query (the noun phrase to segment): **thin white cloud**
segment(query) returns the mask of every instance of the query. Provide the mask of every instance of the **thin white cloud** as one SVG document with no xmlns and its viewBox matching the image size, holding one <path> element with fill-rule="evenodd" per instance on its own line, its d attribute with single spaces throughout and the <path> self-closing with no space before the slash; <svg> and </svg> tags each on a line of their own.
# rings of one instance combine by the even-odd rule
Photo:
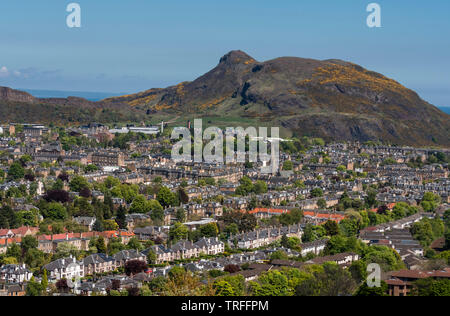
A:
<svg viewBox="0 0 450 316">
<path fill-rule="evenodd" d="M 0 69 L 0 76 L 1 78 L 5 78 L 10 76 L 10 73 L 7 67 L 6 66 L 2 66 Z"/>
</svg>

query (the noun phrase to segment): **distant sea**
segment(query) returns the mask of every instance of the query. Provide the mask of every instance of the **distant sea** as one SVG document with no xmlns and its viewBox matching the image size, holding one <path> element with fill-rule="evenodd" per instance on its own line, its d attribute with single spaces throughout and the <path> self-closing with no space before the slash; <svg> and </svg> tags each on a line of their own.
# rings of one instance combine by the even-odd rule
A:
<svg viewBox="0 0 450 316">
<path fill-rule="evenodd" d="M 118 94 L 103 92 L 92 92 L 70 91 L 62 91 L 44 90 L 20 89 L 18 89 L 29 93 L 35 97 L 40 98 L 66 98 L 70 96 L 75 97 L 79 97 L 84 98 L 91 101 L 98 101 L 106 98 L 123 95 L 128 93 L 118 93 Z"/>
<path fill-rule="evenodd" d="M 439 107 L 440 109 L 441 110 L 446 113 L 449 114 L 450 114 L 450 107 Z"/>
</svg>

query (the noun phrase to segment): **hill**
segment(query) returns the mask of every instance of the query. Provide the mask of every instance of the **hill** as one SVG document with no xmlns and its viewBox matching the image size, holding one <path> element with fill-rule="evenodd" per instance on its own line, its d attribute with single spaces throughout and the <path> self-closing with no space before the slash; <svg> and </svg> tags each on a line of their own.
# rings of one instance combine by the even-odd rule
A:
<svg viewBox="0 0 450 316">
<path fill-rule="evenodd" d="M 339 60 L 318 60 L 290 57 L 284 57 L 260 63 L 242 51 L 232 51 L 220 59 L 219 64 L 208 73 L 191 82 L 186 82 L 164 89 L 152 89 L 136 94 L 107 99 L 103 102 L 115 104 L 124 104 L 144 109 L 156 115 L 164 113 L 186 117 L 205 117 L 221 119 L 229 117 L 228 122 L 246 120 L 272 126 L 281 126 L 285 130 L 296 136 L 318 136 L 330 140 L 379 140 L 392 143 L 414 145 L 435 145 L 450 146 L 450 116 L 420 98 L 417 93 L 382 75 L 352 63 Z"/>
<path fill-rule="evenodd" d="M 228 126 L 281 126 L 283 136 L 308 136 L 321 137 L 327 140 L 339 140 L 380 141 L 396 144 L 420 146 L 432 145 L 450 147 L 450 116 L 420 98 L 417 93 L 403 86 L 396 81 L 352 63 L 339 60 L 318 60 L 293 57 L 286 57 L 260 62 L 241 51 L 232 51 L 221 58 L 217 67 L 191 82 L 185 82 L 163 89 L 152 89 L 138 93 L 93 102 L 80 98 L 38 99 L 26 93 L 0 87 L 0 121 L 30 122 L 83 123 L 93 121 L 108 123 L 163 119 L 182 124 L 192 118 L 206 118 L 207 125 Z"/>
<path fill-rule="evenodd" d="M 5 87 L 0 87 L 0 123 L 7 123 L 11 122 L 20 123 L 35 123 L 61 125 L 64 124 L 81 124 L 95 121 L 103 123 L 108 123 L 138 121 L 143 117 L 142 113 L 131 107 L 126 105 L 104 104 L 101 102 L 95 102 L 89 101 L 83 98 L 74 97 L 62 98 L 37 98 L 26 92 L 15 90 Z"/>
</svg>

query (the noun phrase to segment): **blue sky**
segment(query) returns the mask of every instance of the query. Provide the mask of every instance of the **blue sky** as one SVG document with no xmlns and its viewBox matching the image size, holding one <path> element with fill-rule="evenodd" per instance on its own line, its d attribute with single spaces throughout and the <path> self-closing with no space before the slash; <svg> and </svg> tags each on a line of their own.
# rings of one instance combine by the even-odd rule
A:
<svg viewBox="0 0 450 316">
<path fill-rule="evenodd" d="M 450 106 L 450 2 L 446 0 L 425 1 L 421 0 L 347 0 L 343 1 L 329 0 L 229 0 L 225 1 L 209 0 L 130 0 L 124 1 L 108 0 L 15 0 L 0 2 L 0 84 L 17 88 L 80 91 L 133 92 L 155 87 L 163 87 L 196 78 L 216 65 L 222 55 L 233 49 L 243 50 L 256 59 L 261 61 L 282 56 L 294 56 L 321 59 L 337 58 L 351 61 L 384 74 L 419 92 L 428 101 L 439 106 Z M 369 29 L 366 24 L 366 6 L 373 1 L 382 6 L 382 29 Z M 82 28 L 72 30 L 66 26 L 66 6 L 72 2 L 80 3 L 82 11 Z"/>
</svg>

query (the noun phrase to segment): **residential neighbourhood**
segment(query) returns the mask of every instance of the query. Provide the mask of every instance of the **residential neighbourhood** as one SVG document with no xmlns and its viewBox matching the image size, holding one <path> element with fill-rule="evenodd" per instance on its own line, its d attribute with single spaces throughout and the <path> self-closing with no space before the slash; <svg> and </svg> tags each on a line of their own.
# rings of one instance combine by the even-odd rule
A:
<svg viewBox="0 0 450 316">
<path fill-rule="evenodd" d="M 163 122 L 155 126 L 120 127 L 97 124 L 67 128 L 28 124 L 3 125 L 0 144 L 0 296 L 117 295 L 149 296 L 178 295 L 185 290 L 192 295 L 309 295 L 307 282 L 294 281 L 296 273 L 303 273 L 307 281 L 339 275 L 348 280 L 348 287 L 337 293 L 325 292 L 331 289 L 316 289 L 328 294 L 347 295 L 362 294 L 372 290 L 365 287 L 366 267 L 374 262 L 381 267 L 381 287 L 377 288 L 378 294 L 397 296 L 420 295 L 424 282 L 448 282 L 450 197 L 449 150 L 390 146 L 367 142 L 328 143 L 315 139 L 306 139 L 281 144 L 279 173 L 264 175 L 257 163 L 211 164 L 173 161 L 169 153 L 172 143 L 169 124 Z M 297 286 L 280 293 L 271 292 L 274 286 L 267 279 L 274 274 Z M 184 275 L 178 288 L 171 288 L 170 281 Z"/>
</svg>

